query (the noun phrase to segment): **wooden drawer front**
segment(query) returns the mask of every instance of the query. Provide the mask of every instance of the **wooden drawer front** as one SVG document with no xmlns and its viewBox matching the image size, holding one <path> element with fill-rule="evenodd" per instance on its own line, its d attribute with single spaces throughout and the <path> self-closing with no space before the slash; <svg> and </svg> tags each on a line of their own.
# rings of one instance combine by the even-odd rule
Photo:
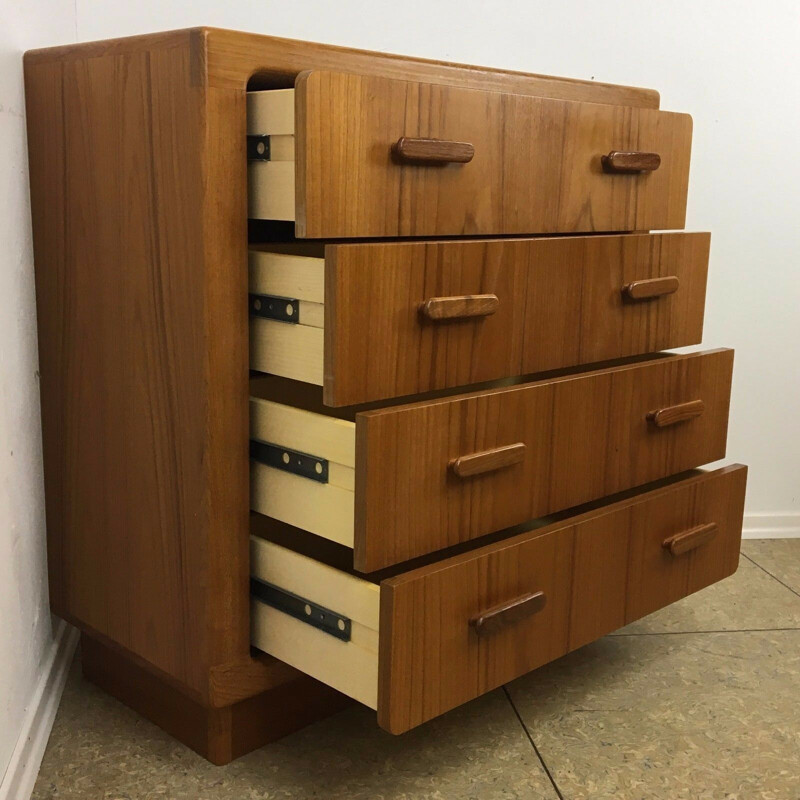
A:
<svg viewBox="0 0 800 800">
<path fill-rule="evenodd" d="M 323 386 L 325 403 L 336 407 L 612 359 L 698 343 L 702 337 L 709 234 L 699 233 L 452 242 L 328 245 L 323 259 L 256 249 L 250 252 L 251 292 L 299 299 L 298 325 L 253 316 L 251 323 L 251 368 Z M 638 291 L 650 296 L 630 297 Z"/>
<path fill-rule="evenodd" d="M 379 723 L 397 734 L 517 677 L 639 617 L 735 572 L 738 561 L 747 468 L 736 466 L 705 474 L 554 525 L 384 582 L 381 592 Z M 481 637 L 468 621 L 497 606 L 540 590 L 547 596 L 544 609 Z M 716 538 L 683 555 L 671 556 L 662 545 L 664 539 L 706 522 L 717 524 Z M 637 601 L 638 585 L 655 578 L 646 606 Z"/>
<path fill-rule="evenodd" d="M 666 606 L 735 572 L 738 565 L 747 469 L 740 465 L 733 465 L 678 484 L 673 490 L 658 493 L 646 502 L 624 505 L 612 512 L 588 520 L 576 528 L 569 647 L 575 649 L 607 633 Z"/>
<path fill-rule="evenodd" d="M 733 350 L 673 357 L 510 388 L 368 412 L 357 417 L 355 552 L 358 568 L 375 569 L 651 481 L 722 458 L 725 454 Z M 518 444 L 524 446 L 519 461 L 494 470 L 490 455 L 482 473 L 460 478 L 456 473 L 457 460 Z M 650 412 L 700 400 L 705 406 L 701 415 L 660 428 L 647 419 Z"/>
<path fill-rule="evenodd" d="M 682 356 L 673 356 L 581 374 L 360 413 L 354 423 L 260 399 L 251 400 L 251 438 L 328 460 L 329 480 L 323 483 L 256 462 L 251 465 L 253 510 L 353 548 L 355 568 L 369 572 L 685 470 L 724 457 L 733 352 L 722 350 Z M 658 423 L 647 416 L 662 409 Z"/>
<path fill-rule="evenodd" d="M 295 137 L 291 147 L 281 142 L 279 158 L 297 158 L 293 175 L 290 160 L 251 164 L 251 217 L 295 219 L 297 236 L 317 238 L 614 231 L 683 228 L 685 217 L 692 125 L 690 116 L 640 108 L 565 101 L 350 74 L 314 71 L 298 76 L 295 93 Z M 602 157 L 613 151 L 635 151 L 659 154 L 661 164 L 653 171 L 611 174 L 604 169 Z M 268 91 L 251 96 L 250 133 L 272 133 L 257 126 L 259 95 L 269 104 Z M 471 144 L 466 148 L 421 144 L 406 141 L 406 150 L 397 144 L 402 137 Z M 450 163 L 423 160 L 443 153 Z M 282 132 L 290 120 L 280 115 Z"/>
<path fill-rule="evenodd" d="M 350 642 L 335 637 L 253 599 L 252 644 L 377 709 L 380 725 L 398 734 L 493 689 L 639 617 L 733 573 L 737 567 L 747 468 L 736 465 L 711 472 L 698 474 L 559 521 L 503 541 L 384 580 L 380 587 L 253 536 L 252 567 L 254 576 L 351 619 Z M 689 530 L 715 525 L 714 535 L 673 556 L 663 543 Z"/>
</svg>

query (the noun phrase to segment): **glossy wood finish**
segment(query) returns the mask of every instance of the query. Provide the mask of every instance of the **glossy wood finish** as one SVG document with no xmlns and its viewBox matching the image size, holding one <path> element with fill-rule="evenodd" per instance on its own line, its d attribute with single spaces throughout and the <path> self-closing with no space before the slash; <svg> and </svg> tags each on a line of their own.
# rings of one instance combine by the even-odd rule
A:
<svg viewBox="0 0 800 800">
<path fill-rule="evenodd" d="M 674 556 L 679 556 L 691 551 L 710 541 L 716 536 L 719 531 L 719 525 L 715 522 L 699 525 L 688 530 L 673 535 L 669 537 L 662 542 L 662 546 L 667 549 Z"/>
<path fill-rule="evenodd" d="M 648 413 L 647 417 L 648 421 L 658 428 L 664 428 L 694 419 L 702 415 L 705 411 L 705 403 L 702 399 L 698 399 L 657 409 Z"/>
<path fill-rule="evenodd" d="M 620 173 L 624 174 L 655 171 L 660 167 L 661 159 L 659 153 L 639 152 L 628 152 L 612 151 L 601 158 L 603 170 L 608 173 Z"/>
<path fill-rule="evenodd" d="M 513 444 L 492 448 L 488 450 L 458 457 L 450 462 L 450 467 L 455 475 L 461 478 L 466 478 L 491 472 L 521 462 L 525 456 L 525 445 L 519 442 Z"/>
<path fill-rule="evenodd" d="M 492 634 L 542 611 L 546 607 L 547 599 L 544 591 L 535 591 L 502 603 L 479 613 L 470 619 L 469 624 L 479 636 L 486 636 Z"/>
<path fill-rule="evenodd" d="M 676 292 L 680 286 L 680 279 L 676 276 L 666 276 L 662 277 L 634 281 L 624 286 L 622 291 L 625 298 L 631 302 L 635 302 L 653 299 Z"/>
<path fill-rule="evenodd" d="M 557 511 L 561 510 L 722 458 L 725 454 L 733 350 L 720 350 L 673 357 L 510 387 L 364 412 L 356 415 L 356 448 L 354 564 L 365 573 Z M 525 444 L 523 461 L 466 481 L 455 476 L 448 465 L 460 456 L 518 443 Z M 649 411 L 700 397 L 706 405 L 706 413 L 684 424 L 658 429 L 647 421 Z"/>
<path fill-rule="evenodd" d="M 357 49 L 205 27 L 193 30 L 205 49 L 209 84 L 220 88 L 241 89 L 250 75 L 269 86 L 278 81 L 294 78 L 296 74 L 305 69 L 336 69 L 350 72 L 379 74 L 395 78 L 412 78 L 449 85 L 469 86 L 541 96 L 647 108 L 659 108 L 659 94 L 654 90 L 608 84 L 591 80 L 580 80 L 417 58 Z"/>
<path fill-rule="evenodd" d="M 692 477 L 555 523 L 383 581 L 381 588 L 380 655 L 378 715 L 380 724 L 391 732 L 401 733 L 684 596 L 734 573 L 738 563 L 747 468 L 736 465 Z M 478 635 L 472 620 L 491 609 L 509 606 L 540 591 L 548 597 L 544 607 L 486 635 Z M 712 519 L 718 527 L 719 536 L 677 558 L 662 547 L 664 536 Z"/>
<path fill-rule="evenodd" d="M 295 229 L 298 237 L 316 238 L 510 234 L 675 229 L 684 227 L 692 125 L 689 115 L 590 103 L 579 103 L 334 72 L 314 71 L 300 75 L 296 83 L 296 130 Z M 476 155 L 467 165 L 434 166 L 397 164 L 386 145 L 401 137 L 445 139 L 472 143 Z M 609 175 L 602 170 L 601 157 L 613 145 L 658 150 L 662 163 L 657 171 L 639 175 Z"/>
<path fill-rule="evenodd" d="M 420 311 L 424 316 L 431 321 L 475 318 L 489 316 L 497 311 L 499 307 L 499 300 L 495 294 L 486 294 L 484 295 L 469 295 L 450 297 L 439 297 L 427 299 L 421 306 Z"/>
<path fill-rule="evenodd" d="M 467 163 L 474 159 L 474 146 L 467 142 L 459 142 L 437 139 L 402 137 L 395 144 L 392 149 L 394 155 L 400 162 L 415 163 L 432 163 L 436 164 Z"/>
<path fill-rule="evenodd" d="M 212 122 L 211 100 L 197 84 L 187 36 L 186 46 L 154 45 L 94 58 L 81 51 L 65 62 L 32 57 L 25 64 L 37 299 L 50 593 L 53 611 L 74 623 L 104 635 L 187 686 L 203 702 L 210 702 L 210 666 L 243 663 L 249 659 L 246 582 L 248 569 L 247 550 L 227 538 L 236 529 L 247 533 L 247 434 L 245 317 L 232 275 L 215 258 L 229 240 L 206 216 L 205 180 L 215 175 L 219 162 L 239 154 L 205 138 L 204 125 Z M 219 215 L 235 202 L 209 197 Z"/>
<path fill-rule="evenodd" d="M 25 64 L 39 331 L 48 541 L 53 609 L 92 635 L 84 646 L 87 676 L 219 764 L 341 706 L 342 698 L 270 658 L 252 658 L 249 644 L 247 448 L 247 248 L 246 86 L 289 88 L 304 69 L 329 69 L 592 104 L 620 104 L 615 114 L 627 117 L 659 106 L 656 92 L 426 61 L 205 28 L 29 52 Z M 658 314 L 623 337 L 651 336 Z M 414 300 L 474 292 L 445 289 Z M 462 323 L 437 326 L 452 331 Z"/>
<path fill-rule="evenodd" d="M 247 318 L 240 299 L 246 294 L 246 224 L 245 85 L 257 71 L 289 86 L 303 69 L 332 67 L 476 86 L 490 84 L 501 90 L 658 107 L 656 92 L 526 76 L 201 28 L 30 52 L 24 57 L 36 274 L 51 605 L 55 613 L 118 644 L 161 679 L 173 680 L 201 705 L 214 708 L 274 686 L 274 669 L 250 658 L 248 607 Z"/>
<path fill-rule="evenodd" d="M 27 52 L 25 71 L 36 275 L 51 600 L 55 613 L 108 637 L 209 704 L 220 676 L 242 674 L 252 694 L 270 685 L 250 659 L 248 608 L 248 323 L 242 299 L 247 293 L 247 237 L 246 86 L 255 74 L 262 85 L 291 87 L 302 70 L 332 68 L 533 95 L 658 108 L 657 92 L 442 63 L 207 28 L 199 28 Z"/>
<path fill-rule="evenodd" d="M 324 400 L 330 406 L 346 405 L 600 361 L 698 343 L 702 337 L 709 241 L 707 233 L 508 240 L 382 243 L 326 246 L 325 285 Z M 498 297 L 497 310 L 490 316 L 445 324 L 427 323 L 418 308 L 431 298 L 488 294 Z M 679 290 L 650 302 L 628 303 L 621 290 L 630 284 L 670 276 L 680 279 Z"/>
<path fill-rule="evenodd" d="M 251 78 L 272 88 L 277 83 L 289 86 L 300 71 L 311 69 L 341 69 L 354 72 L 372 72 L 390 77 L 435 81 L 446 85 L 469 86 L 547 97 L 648 108 L 659 108 L 659 93 L 655 90 L 567 78 L 419 58 L 229 30 L 205 26 L 193 28 L 33 50 L 26 53 L 26 62 L 31 63 L 105 57 L 154 48 L 189 47 L 197 66 L 197 78 L 204 77 L 209 87 L 231 91 L 243 89 Z"/>
</svg>

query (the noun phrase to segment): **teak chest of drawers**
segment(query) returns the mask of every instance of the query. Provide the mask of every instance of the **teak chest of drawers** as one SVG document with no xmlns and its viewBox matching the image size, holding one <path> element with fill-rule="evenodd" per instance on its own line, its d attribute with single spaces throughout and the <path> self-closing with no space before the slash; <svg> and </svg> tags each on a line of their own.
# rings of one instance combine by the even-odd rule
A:
<svg viewBox="0 0 800 800">
<path fill-rule="evenodd" d="M 725 455 L 733 353 L 725 349 L 676 355 L 661 351 L 701 343 L 710 237 L 705 233 L 650 233 L 684 227 L 692 130 L 690 116 L 660 111 L 658 94 L 646 90 L 471 67 L 202 28 L 27 53 L 25 67 L 35 254 L 51 601 L 54 612 L 81 627 L 84 673 L 215 763 L 223 763 L 356 700 L 377 710 L 377 724 L 398 734 L 736 571 L 747 468 L 696 469 Z"/>
</svg>

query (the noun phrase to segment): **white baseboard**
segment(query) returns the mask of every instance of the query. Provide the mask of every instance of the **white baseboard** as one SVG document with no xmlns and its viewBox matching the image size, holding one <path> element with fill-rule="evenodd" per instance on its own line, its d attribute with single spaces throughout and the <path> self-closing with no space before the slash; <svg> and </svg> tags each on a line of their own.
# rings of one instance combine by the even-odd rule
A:
<svg viewBox="0 0 800 800">
<path fill-rule="evenodd" d="M 793 513 L 785 514 L 766 512 L 762 513 L 747 514 L 744 516 L 743 533 L 743 539 L 800 538 L 800 513 Z"/>
<path fill-rule="evenodd" d="M 29 800 L 32 793 L 73 657 L 79 638 L 78 631 L 60 619 L 54 632 L 54 640 L 42 669 L 42 673 L 29 704 L 15 749 L 0 786 L 0 800 Z"/>
</svg>

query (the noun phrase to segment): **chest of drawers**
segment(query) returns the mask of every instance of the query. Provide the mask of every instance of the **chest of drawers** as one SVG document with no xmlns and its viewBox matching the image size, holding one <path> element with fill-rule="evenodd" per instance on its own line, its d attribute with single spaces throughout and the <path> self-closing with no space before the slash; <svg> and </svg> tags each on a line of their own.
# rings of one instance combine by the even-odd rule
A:
<svg viewBox="0 0 800 800">
<path fill-rule="evenodd" d="M 27 53 L 25 65 L 36 275 L 51 602 L 54 612 L 81 627 L 83 670 L 91 679 L 218 764 L 357 700 L 375 709 L 379 725 L 398 734 L 736 571 L 747 469 L 736 465 L 704 473 L 695 468 L 724 457 L 733 359 L 730 349 L 674 355 L 660 351 L 701 343 L 710 235 L 674 231 L 684 228 L 692 128 L 688 115 L 661 111 L 653 91 L 441 63 L 204 28 Z"/>
</svg>

